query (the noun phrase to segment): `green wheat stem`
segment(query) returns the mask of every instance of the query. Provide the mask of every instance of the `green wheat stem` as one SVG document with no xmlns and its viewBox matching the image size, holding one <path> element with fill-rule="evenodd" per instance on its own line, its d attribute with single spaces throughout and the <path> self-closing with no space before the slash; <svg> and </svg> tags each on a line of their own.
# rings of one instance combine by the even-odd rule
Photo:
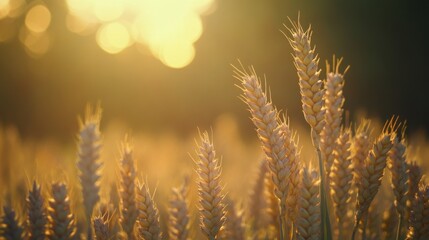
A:
<svg viewBox="0 0 429 240">
<path fill-rule="evenodd" d="M 321 202 L 320 206 L 321 210 L 321 231 L 322 239 L 327 240 L 332 240 L 331 226 L 330 224 L 329 213 L 327 204 L 326 193 L 325 174 L 323 161 L 320 149 L 318 142 L 319 142 L 318 137 L 315 131 L 313 129 L 311 130 L 313 145 L 316 149 L 318 157 L 319 167 L 320 174 L 319 175 L 321 180 L 320 189 L 320 194 Z"/>
<path fill-rule="evenodd" d="M 400 240 L 401 238 L 400 234 L 401 236 L 402 221 L 402 216 L 400 213 L 399 215 L 398 218 L 399 216 L 398 226 L 396 234 L 396 240 Z"/>
</svg>

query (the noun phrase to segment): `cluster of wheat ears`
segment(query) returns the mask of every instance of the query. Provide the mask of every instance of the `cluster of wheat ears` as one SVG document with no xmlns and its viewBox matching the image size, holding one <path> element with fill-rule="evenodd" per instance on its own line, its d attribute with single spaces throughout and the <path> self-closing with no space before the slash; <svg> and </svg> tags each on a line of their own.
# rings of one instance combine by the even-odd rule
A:
<svg viewBox="0 0 429 240">
<path fill-rule="evenodd" d="M 299 22 L 291 21 L 291 26 L 284 32 L 293 50 L 293 59 L 298 75 L 304 117 L 311 128 L 312 143 L 317 153 L 319 167 L 314 167 L 302 160 L 299 144 L 287 116 L 281 113 L 274 105 L 253 68 L 235 68 L 235 76 L 239 81 L 238 85 L 242 92 L 241 98 L 247 105 L 264 153 L 264 160 L 261 164 L 247 208 L 242 210 L 226 193 L 221 178 L 222 173 L 221 162 L 216 156 L 212 138 L 204 131 L 196 142 L 195 167 L 197 175 L 198 195 L 199 235 L 211 239 L 429 239 L 429 186 L 424 182 L 419 166 L 407 157 L 407 143 L 404 133 L 405 126 L 394 117 L 386 123 L 381 133 L 374 133 L 369 121 L 364 120 L 357 124 L 344 123 L 343 97 L 344 75 L 347 70 L 340 72 L 340 60 L 334 60 L 331 67 L 327 64 L 325 81 L 320 79 L 319 59 L 311 42 L 312 32 L 310 28 L 304 30 Z M 140 178 L 135 166 L 132 145 L 126 140 L 122 145 L 118 185 L 120 201 L 116 209 L 100 206 L 100 170 L 102 163 L 99 158 L 102 145 L 99 127 L 101 116 L 100 107 L 88 108 L 80 122 L 77 165 L 83 199 L 84 218 L 85 230 L 78 233 L 76 217 L 71 206 L 67 184 L 62 182 L 51 183 L 48 201 L 35 180 L 27 196 L 26 219 L 24 225 L 19 221 L 16 212 L 9 206 L 4 206 L 1 219 L 0 238 L 41 240 L 46 239 L 143 239 L 147 240 L 164 239 L 195 239 L 195 229 L 191 229 L 192 216 L 188 196 L 191 180 L 187 179 L 182 186 L 173 189 L 168 209 L 168 222 L 162 223 L 157 205 L 146 181 Z M 391 208 L 383 218 L 383 224 L 375 223 L 374 199 L 379 191 L 386 167 L 390 172 L 394 200 Z M 98 205 L 101 209 L 98 215 L 94 213 Z"/>
</svg>

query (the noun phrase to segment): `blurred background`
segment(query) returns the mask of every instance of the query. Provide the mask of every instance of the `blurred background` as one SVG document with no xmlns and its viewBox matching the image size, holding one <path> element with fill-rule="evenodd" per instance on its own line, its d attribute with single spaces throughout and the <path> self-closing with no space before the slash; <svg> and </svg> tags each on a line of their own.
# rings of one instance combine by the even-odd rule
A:
<svg viewBox="0 0 429 240">
<path fill-rule="evenodd" d="M 261 76 L 266 76 L 275 104 L 288 112 L 293 123 L 303 123 L 296 72 L 292 63 L 291 48 L 280 30 L 285 30 L 283 23 L 289 24 L 288 17 L 295 19 L 300 11 L 303 26 L 311 24 L 314 30 L 313 39 L 320 57 L 320 67 L 325 70 L 325 60 L 331 60 L 333 54 L 344 57 L 344 66 L 352 65 L 346 77 L 345 105 L 354 120 L 358 115 L 385 119 L 396 113 L 408 121 L 410 132 L 423 131 L 429 129 L 428 82 L 426 68 L 429 51 L 427 30 L 429 26 L 427 2 L 403 1 L 363 1 L 255 0 L 188 0 L 184 1 L 166 0 L 48 0 L 42 1 L 0 0 L 0 121 L 3 126 L 16 126 L 17 131 L 25 138 L 41 139 L 52 138 L 65 141 L 74 141 L 74 135 L 77 130 L 77 115 L 82 112 L 86 103 L 100 101 L 104 109 L 104 122 L 119 122 L 134 130 L 147 132 L 172 131 L 182 134 L 195 131 L 196 127 L 207 128 L 213 125 L 216 118 L 225 113 L 237 120 L 241 134 L 255 136 L 245 106 L 237 97 L 240 93 L 232 74 L 231 64 L 237 65 L 239 58 L 245 66 L 253 65 Z"/>
</svg>

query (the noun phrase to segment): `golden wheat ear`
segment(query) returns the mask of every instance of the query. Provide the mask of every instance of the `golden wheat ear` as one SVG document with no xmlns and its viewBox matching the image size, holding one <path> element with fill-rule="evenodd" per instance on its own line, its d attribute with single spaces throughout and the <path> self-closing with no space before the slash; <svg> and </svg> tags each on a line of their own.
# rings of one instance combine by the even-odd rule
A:
<svg viewBox="0 0 429 240">
<path fill-rule="evenodd" d="M 310 27 L 305 31 L 299 21 L 295 22 L 290 20 L 292 27 L 286 27 L 290 34 L 284 34 L 287 38 L 293 50 L 294 63 L 298 74 L 302 105 L 304 116 L 307 122 L 315 132 L 319 136 L 325 124 L 324 115 L 325 110 L 323 108 L 324 102 L 323 97 L 324 93 L 322 85 L 323 84 L 319 77 L 321 71 L 318 66 L 319 58 L 315 52 L 315 48 L 311 44 L 312 31 Z"/>
<path fill-rule="evenodd" d="M 133 157 L 133 148 L 126 140 L 122 145 L 121 159 L 120 164 L 120 177 L 121 175 L 120 184 L 120 223 L 123 230 L 127 235 L 128 239 L 133 240 L 135 239 L 134 232 L 134 227 L 138 214 L 136 203 L 136 176 L 135 161 Z"/>
<path fill-rule="evenodd" d="M 345 233 L 344 228 L 346 223 L 347 217 L 348 204 L 351 199 L 351 189 L 353 177 L 352 169 L 351 148 L 351 133 L 349 129 L 346 129 L 341 132 L 340 137 L 336 140 L 337 147 L 334 153 L 334 160 L 330 174 L 330 181 L 329 181 L 331 188 L 331 197 L 334 208 L 335 216 L 337 222 L 339 238 L 345 238 Z"/>
<path fill-rule="evenodd" d="M 221 166 L 219 161 L 216 157 L 214 146 L 207 132 L 203 132 L 200 137 L 200 143 L 197 144 L 196 151 L 198 158 L 195 162 L 197 166 L 198 182 L 198 186 L 200 210 L 200 226 L 207 239 L 218 239 L 219 232 L 224 228 L 225 216 L 225 207 L 223 189 L 220 178 L 221 176 Z"/>
<path fill-rule="evenodd" d="M 139 214 L 137 219 L 138 229 L 139 238 L 147 240 L 158 240 L 162 239 L 162 234 L 160 224 L 160 219 L 159 212 L 156 205 L 150 192 L 146 182 L 140 182 L 138 189 L 138 201 L 137 205 Z"/>
<path fill-rule="evenodd" d="M 319 186 L 320 182 L 319 177 L 316 171 L 310 168 L 304 167 L 301 171 L 301 183 L 299 192 L 298 209 L 298 217 L 296 223 L 296 238 L 300 240 L 321 239 L 321 220 Z"/>
<path fill-rule="evenodd" d="M 78 159 L 77 166 L 80 172 L 79 176 L 82 189 L 83 201 L 88 228 L 88 238 L 92 238 L 92 232 L 91 221 L 92 215 L 95 205 L 99 202 L 100 198 L 99 192 L 100 188 L 99 180 L 101 176 L 99 172 L 102 164 L 99 162 L 101 146 L 101 135 L 99 130 L 101 117 L 101 108 L 98 104 L 94 109 L 91 105 L 87 105 L 84 118 L 79 120 L 80 125 L 80 129 L 78 137 Z"/>
<path fill-rule="evenodd" d="M 338 147 L 337 140 L 340 136 L 343 114 L 343 106 L 345 99 L 343 95 L 343 90 L 345 81 L 344 78 L 344 73 L 340 73 L 339 68 L 343 59 L 338 59 L 336 60 L 334 55 L 332 70 L 330 65 L 327 62 L 327 73 L 324 91 L 324 104 L 325 114 L 324 116 L 325 124 L 320 134 L 320 148 L 324 161 L 326 174 L 329 176 L 333 162 L 335 157 L 334 154 Z M 345 73 L 348 68 L 346 68 Z M 329 182 L 329 177 L 327 179 Z"/>
<path fill-rule="evenodd" d="M 66 185 L 63 183 L 53 183 L 51 187 L 51 197 L 49 201 L 49 239 L 75 239 L 76 229 L 76 225 L 75 218 L 70 209 L 70 200 L 68 194 Z"/>
<path fill-rule="evenodd" d="M 23 240 L 24 238 L 24 230 L 16 215 L 15 211 L 11 208 L 6 206 L 3 209 L 4 214 L 1 219 L 0 232 L 0 236 L 8 240 Z"/>
<path fill-rule="evenodd" d="M 170 239 L 187 240 L 188 238 L 190 228 L 189 205 L 187 198 L 189 190 L 189 181 L 186 177 L 184 183 L 180 188 L 173 188 L 172 192 L 172 196 L 169 202 L 169 235 Z"/>
<path fill-rule="evenodd" d="M 429 185 L 421 183 L 419 190 L 415 195 L 411 212 L 409 223 L 409 227 L 407 235 L 407 240 L 422 239 L 429 239 Z"/>
<path fill-rule="evenodd" d="M 249 71 L 236 69 L 235 70 L 235 77 L 239 80 L 241 84 L 240 88 L 243 92 L 241 96 L 242 100 L 246 103 L 250 112 L 259 138 L 268 163 L 268 167 L 272 176 L 272 181 L 274 182 L 275 188 L 274 192 L 276 196 L 280 201 L 281 207 L 280 206 L 281 215 L 284 216 L 286 212 L 286 200 L 288 195 L 290 179 L 290 166 L 289 159 L 286 154 L 287 152 L 285 148 L 285 136 L 281 127 L 278 115 L 278 113 L 262 88 L 261 82 L 252 67 Z"/>
<path fill-rule="evenodd" d="M 364 219 L 361 217 L 367 216 L 368 210 L 380 187 L 382 178 L 384 175 L 384 170 L 386 167 L 388 154 L 392 147 L 392 141 L 396 136 L 397 124 L 396 126 L 397 119 L 393 118 L 386 123 L 383 131 L 375 142 L 367 158 L 364 163 L 364 165 L 360 170 L 361 175 L 357 182 L 358 190 L 357 197 L 354 229 L 352 235 L 353 240 L 362 219 L 364 223 L 363 229 L 365 229 L 366 221 L 366 217 Z"/>
<path fill-rule="evenodd" d="M 45 202 L 41 192 L 41 187 L 34 181 L 31 189 L 28 196 L 27 201 L 27 206 L 28 216 L 27 220 L 28 232 L 28 240 L 36 240 L 45 239 L 46 235 L 47 221 Z"/>
</svg>

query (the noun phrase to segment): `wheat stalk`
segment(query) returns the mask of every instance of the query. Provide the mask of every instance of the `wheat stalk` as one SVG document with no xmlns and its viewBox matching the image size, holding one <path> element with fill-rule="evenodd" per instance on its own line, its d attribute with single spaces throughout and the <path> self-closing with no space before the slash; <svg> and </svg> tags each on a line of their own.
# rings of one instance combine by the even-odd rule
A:
<svg viewBox="0 0 429 240">
<path fill-rule="evenodd" d="M 133 157 L 133 149 L 127 142 L 123 142 L 122 153 L 120 168 L 121 179 L 120 184 L 120 198 L 121 210 L 120 223 L 123 230 L 127 235 L 128 239 L 132 240 L 135 238 L 134 233 L 134 227 L 137 217 L 138 213 L 136 203 L 136 174 L 135 165 Z"/>
<path fill-rule="evenodd" d="M 46 227 L 47 221 L 46 210 L 45 206 L 44 199 L 41 193 L 41 187 L 37 185 L 36 181 L 34 181 L 32 186 L 32 190 L 30 190 L 27 200 L 27 206 L 28 216 L 27 220 L 28 232 L 28 240 L 44 240 L 46 236 Z"/>
<path fill-rule="evenodd" d="M 266 202 L 266 208 L 264 209 L 268 215 L 269 219 L 269 224 L 273 230 L 273 236 L 277 237 L 277 239 L 281 239 L 280 232 L 280 227 L 278 223 L 278 219 L 280 218 L 280 208 L 279 199 L 276 197 L 275 192 L 275 188 L 276 188 L 273 181 L 272 180 L 271 173 L 267 172 L 266 176 L 265 177 L 265 183 L 264 185 L 265 189 L 264 194 L 264 198 Z"/>
<path fill-rule="evenodd" d="M 51 187 L 52 193 L 52 198 L 49 199 L 49 224 L 50 228 L 49 233 L 49 240 L 61 240 L 74 239 L 76 231 L 75 219 L 70 209 L 70 200 L 67 191 L 67 186 L 63 183 L 53 183 Z"/>
<path fill-rule="evenodd" d="M 334 154 L 337 148 L 337 140 L 340 135 L 343 111 L 343 105 L 345 100 L 343 96 L 344 79 L 344 75 L 348 68 L 347 68 L 342 75 L 339 71 L 342 59 L 335 60 L 334 56 L 332 69 L 327 62 L 327 78 L 325 84 L 324 102 L 325 114 L 324 116 L 325 124 L 320 134 L 320 147 L 325 166 L 326 175 L 329 176 L 334 159 Z"/>
<path fill-rule="evenodd" d="M 356 206 L 355 225 L 352 235 L 352 239 L 354 239 L 356 231 L 358 228 L 359 223 L 362 219 L 362 216 L 366 215 L 371 204 L 380 187 L 386 164 L 388 153 L 392 146 L 392 140 L 395 136 L 395 123 L 393 119 L 386 123 L 383 131 L 374 144 L 367 159 L 365 160 L 364 165 L 360 170 L 361 175 L 357 182 L 358 189 Z M 365 223 L 363 229 L 365 230 Z M 365 236 L 365 231 L 364 232 L 364 238 Z"/>
<path fill-rule="evenodd" d="M 162 239 L 162 236 L 159 217 L 159 212 L 153 200 L 153 198 L 150 194 L 149 188 L 145 182 L 139 183 L 138 192 L 138 205 L 137 203 L 139 213 L 138 218 L 138 229 L 139 237 L 146 240 L 158 240 Z"/>
<path fill-rule="evenodd" d="M 88 239 L 92 239 L 91 217 L 95 206 L 100 199 L 99 191 L 100 191 L 99 181 L 100 177 L 99 171 L 101 164 L 98 160 L 100 156 L 101 140 L 99 128 L 101 117 L 101 109 L 99 105 L 94 109 L 89 105 L 87 105 L 85 113 L 84 119 L 79 118 L 80 131 L 79 132 L 78 155 L 78 161 L 77 165 L 80 172 L 79 176 L 82 189 L 83 200 L 88 227 Z"/>
<path fill-rule="evenodd" d="M 321 239 L 321 226 L 320 228 L 321 220 L 320 203 L 319 186 L 320 182 L 316 171 L 309 168 L 303 168 L 301 172 L 301 176 L 302 178 L 299 193 L 298 210 L 298 214 L 296 224 L 297 224 L 296 228 L 297 232 L 296 238 L 299 240 L 314 240 Z"/>
<path fill-rule="evenodd" d="M 225 206 L 224 201 L 223 188 L 220 182 L 221 168 L 219 161 L 216 157 L 215 150 L 212 142 L 209 137 L 208 133 L 204 132 L 200 137 L 201 139 L 201 143 L 197 145 L 196 151 L 198 156 L 198 161 L 195 161 L 197 166 L 197 172 L 199 176 L 198 186 L 200 209 L 200 225 L 203 232 L 206 237 L 211 240 L 219 238 L 218 233 L 223 228 L 225 220 Z"/>
<path fill-rule="evenodd" d="M 93 219 L 94 233 L 95 231 L 96 240 L 108 240 L 110 239 L 109 235 L 109 229 L 108 222 L 106 222 L 103 218 L 103 217 L 98 216 Z"/>
<path fill-rule="evenodd" d="M 1 219 L 0 232 L 0 236 L 4 238 L 6 240 L 23 240 L 24 238 L 23 234 L 24 230 L 16 216 L 15 212 L 12 208 L 5 206 L 3 209 L 4 214 Z"/>
<path fill-rule="evenodd" d="M 414 199 L 409 225 L 409 230 L 407 236 L 407 240 L 425 239 L 429 239 L 429 186 L 422 184 L 419 190 L 416 194 Z"/>
<path fill-rule="evenodd" d="M 346 217 L 347 213 L 348 204 L 351 198 L 351 188 L 353 177 L 352 171 L 351 146 L 350 140 L 351 136 L 350 130 L 346 128 L 340 135 L 337 141 L 337 147 L 334 153 L 334 160 L 330 177 L 331 195 L 335 214 L 338 225 L 339 235 L 340 239 L 344 237 L 344 225 L 347 219 Z"/>
<path fill-rule="evenodd" d="M 170 239 L 183 240 L 189 239 L 188 238 L 190 227 L 190 222 L 188 202 L 186 198 L 188 194 L 189 188 L 188 184 L 188 180 L 186 177 L 184 184 L 179 188 L 172 188 L 173 195 L 170 201 L 169 214 L 169 235 Z"/>
</svg>

